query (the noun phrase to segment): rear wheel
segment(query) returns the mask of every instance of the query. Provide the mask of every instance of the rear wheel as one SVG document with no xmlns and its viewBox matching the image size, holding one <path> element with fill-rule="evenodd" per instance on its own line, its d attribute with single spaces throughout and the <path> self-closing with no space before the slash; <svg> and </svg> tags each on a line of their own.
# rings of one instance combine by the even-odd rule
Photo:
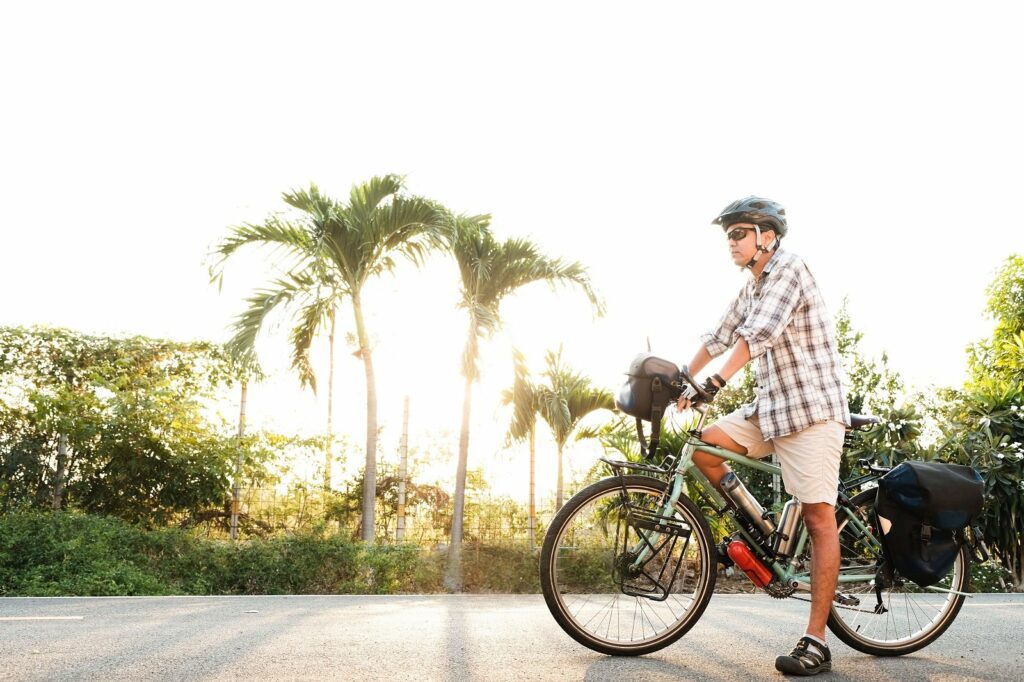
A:
<svg viewBox="0 0 1024 682">
<path fill-rule="evenodd" d="M 551 522 L 541 553 L 541 582 L 545 600 L 556 621 L 573 639 L 598 652 L 613 655 L 638 655 L 658 650 L 681 638 L 698 620 L 712 595 L 716 576 L 716 554 L 708 524 L 693 502 L 683 495 L 667 517 L 660 514 L 666 482 L 643 475 L 607 478 L 586 488 L 570 499 Z"/>
<path fill-rule="evenodd" d="M 828 622 L 829 629 L 841 640 L 853 648 L 865 653 L 881 656 L 897 656 L 917 651 L 937 639 L 953 622 L 965 599 L 964 595 L 922 588 L 907 580 L 897 580 L 891 587 L 881 589 L 881 609 L 877 609 L 878 601 L 874 580 L 861 583 L 840 583 L 838 590 L 854 598 L 860 603 L 844 605 L 833 602 Z M 845 510 L 839 509 L 837 513 L 839 527 L 841 562 L 839 575 L 873 573 L 881 552 L 874 539 L 860 533 Z M 969 558 L 966 546 L 962 547 L 949 574 L 933 587 L 967 593 L 969 585 Z M 855 515 L 876 539 L 882 536 L 876 527 L 873 512 L 876 490 L 866 490 L 851 499 Z"/>
</svg>

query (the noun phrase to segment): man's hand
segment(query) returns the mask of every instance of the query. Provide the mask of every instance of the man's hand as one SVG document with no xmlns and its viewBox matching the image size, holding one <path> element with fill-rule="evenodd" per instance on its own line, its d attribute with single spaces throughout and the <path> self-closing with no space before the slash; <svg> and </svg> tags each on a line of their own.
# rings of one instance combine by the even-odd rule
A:
<svg viewBox="0 0 1024 682">
<path fill-rule="evenodd" d="M 682 393 L 677 401 L 676 405 L 677 411 L 682 412 L 691 408 L 693 399 L 697 397 L 698 393 L 692 386 L 686 385 L 683 389 Z"/>
<path fill-rule="evenodd" d="M 706 397 L 702 397 L 700 402 L 707 404 L 712 402 L 719 390 L 725 386 L 726 382 L 720 375 L 714 374 L 706 379 L 701 389 L 708 395 Z M 692 386 L 686 386 L 676 404 L 677 411 L 684 411 L 691 408 L 695 398 L 699 397 L 700 393 Z"/>
</svg>

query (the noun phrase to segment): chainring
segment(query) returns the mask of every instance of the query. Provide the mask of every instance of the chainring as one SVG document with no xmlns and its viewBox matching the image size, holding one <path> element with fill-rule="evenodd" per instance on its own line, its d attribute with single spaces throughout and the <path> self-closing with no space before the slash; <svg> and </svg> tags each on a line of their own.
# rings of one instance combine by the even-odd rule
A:
<svg viewBox="0 0 1024 682">
<path fill-rule="evenodd" d="M 790 584 L 788 585 L 784 584 L 780 581 L 776 580 L 764 587 L 764 591 L 770 596 L 777 599 L 789 598 L 796 591 L 796 586 Z"/>
</svg>

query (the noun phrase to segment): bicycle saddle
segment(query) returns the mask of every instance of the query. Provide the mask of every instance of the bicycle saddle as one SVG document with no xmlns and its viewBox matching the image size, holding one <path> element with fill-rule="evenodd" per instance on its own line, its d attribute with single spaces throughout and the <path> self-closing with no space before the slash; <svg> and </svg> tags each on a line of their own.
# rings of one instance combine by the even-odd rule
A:
<svg viewBox="0 0 1024 682">
<path fill-rule="evenodd" d="M 850 429 L 857 429 L 862 427 L 880 423 L 882 421 L 877 416 L 871 415 L 867 415 L 851 414 L 851 422 Z"/>
</svg>

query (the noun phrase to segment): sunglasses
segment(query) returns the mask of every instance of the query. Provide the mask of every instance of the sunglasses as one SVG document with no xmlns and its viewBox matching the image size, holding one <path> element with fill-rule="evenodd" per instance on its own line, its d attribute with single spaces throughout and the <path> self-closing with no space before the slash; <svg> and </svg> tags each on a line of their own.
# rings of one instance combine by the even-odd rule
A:
<svg viewBox="0 0 1024 682">
<path fill-rule="evenodd" d="M 745 238 L 747 232 L 752 230 L 755 228 L 742 227 L 738 227 L 733 229 L 726 233 L 727 239 L 731 241 L 737 242 Z"/>
</svg>

